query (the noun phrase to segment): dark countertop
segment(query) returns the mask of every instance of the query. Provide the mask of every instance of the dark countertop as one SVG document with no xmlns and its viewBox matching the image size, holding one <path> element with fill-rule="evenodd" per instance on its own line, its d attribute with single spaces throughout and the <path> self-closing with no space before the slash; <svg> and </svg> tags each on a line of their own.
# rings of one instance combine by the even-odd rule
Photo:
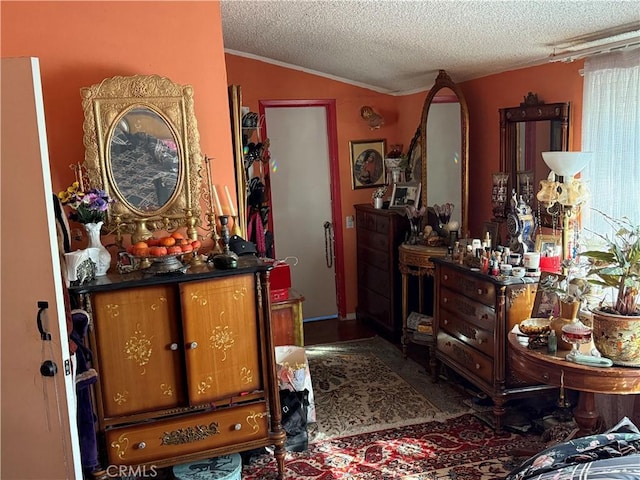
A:
<svg viewBox="0 0 640 480">
<path fill-rule="evenodd" d="M 128 273 L 110 273 L 105 276 L 98 277 L 94 280 L 81 285 L 68 287 L 71 294 L 83 294 L 104 291 L 110 291 L 128 288 L 172 283 L 199 280 L 236 275 L 268 271 L 272 269 L 272 265 L 252 256 L 241 256 L 238 260 L 238 267 L 234 269 L 217 269 L 210 263 L 204 263 L 200 265 L 190 265 L 185 273 L 179 272 L 156 274 L 147 274 L 144 269 Z"/>
</svg>

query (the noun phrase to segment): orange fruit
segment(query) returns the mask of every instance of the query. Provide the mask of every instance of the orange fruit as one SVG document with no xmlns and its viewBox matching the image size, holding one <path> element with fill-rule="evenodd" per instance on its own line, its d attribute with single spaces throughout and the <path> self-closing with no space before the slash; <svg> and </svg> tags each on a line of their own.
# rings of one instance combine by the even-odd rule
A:
<svg viewBox="0 0 640 480">
<path fill-rule="evenodd" d="M 167 247 L 167 253 L 170 254 L 177 254 L 182 253 L 182 248 L 179 246 L 173 245 L 175 246 L 171 246 Z"/>
<path fill-rule="evenodd" d="M 186 244 L 179 247 L 181 248 L 183 253 L 189 253 L 193 251 L 193 249 L 192 245 L 188 244 Z"/>
<path fill-rule="evenodd" d="M 149 255 L 149 247 L 136 247 L 134 246 L 133 250 L 133 254 L 136 256 L 144 257 Z"/>
<path fill-rule="evenodd" d="M 191 243 L 191 247 L 192 245 L 193 249 L 197 249 L 201 247 L 201 241 L 199 240 L 193 240 Z"/>
<path fill-rule="evenodd" d="M 170 236 L 168 237 L 164 237 L 159 240 L 159 245 L 161 246 L 170 247 L 176 244 L 176 239 Z"/>
<path fill-rule="evenodd" d="M 135 248 L 146 248 L 149 246 L 146 242 L 142 241 L 139 241 L 132 246 Z"/>
<path fill-rule="evenodd" d="M 153 246 L 149 248 L 149 254 L 152 256 L 162 256 L 167 255 L 168 252 L 166 247 L 158 246 Z"/>
<path fill-rule="evenodd" d="M 159 244 L 159 239 L 153 237 L 148 239 L 147 238 L 146 243 L 147 243 L 149 247 L 158 246 Z"/>
<path fill-rule="evenodd" d="M 179 232 L 172 232 L 170 236 L 175 239 L 183 239 L 185 238 L 183 234 Z"/>
</svg>

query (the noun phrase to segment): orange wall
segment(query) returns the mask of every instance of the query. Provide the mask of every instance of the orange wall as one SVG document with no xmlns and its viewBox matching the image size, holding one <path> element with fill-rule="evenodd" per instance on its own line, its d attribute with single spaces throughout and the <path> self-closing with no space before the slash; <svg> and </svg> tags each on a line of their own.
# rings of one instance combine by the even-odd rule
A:
<svg viewBox="0 0 640 480">
<path fill-rule="evenodd" d="M 154 74 L 165 76 L 178 83 L 194 85 L 195 109 L 203 153 L 216 159 L 212 166 L 214 183 L 233 185 L 234 179 L 226 77 L 223 48 L 220 7 L 218 1 L 108 2 L 1 2 L 1 57 L 35 56 L 40 59 L 49 151 L 54 192 L 65 188 L 74 178 L 68 164 L 84 161 L 83 130 L 83 114 L 79 89 L 115 75 Z"/>
<path fill-rule="evenodd" d="M 460 85 L 468 104 L 470 120 L 469 177 L 469 221 L 471 234 L 477 238 L 481 233 L 483 222 L 491 218 L 491 201 L 492 173 L 500 170 L 500 147 L 499 108 L 518 106 L 528 92 L 538 93 L 538 98 L 546 103 L 571 102 L 569 150 L 579 150 L 581 146 L 581 131 L 583 80 L 579 73 L 584 61 L 573 63 L 550 63 L 539 66 L 501 73 L 461 83 Z"/>
</svg>

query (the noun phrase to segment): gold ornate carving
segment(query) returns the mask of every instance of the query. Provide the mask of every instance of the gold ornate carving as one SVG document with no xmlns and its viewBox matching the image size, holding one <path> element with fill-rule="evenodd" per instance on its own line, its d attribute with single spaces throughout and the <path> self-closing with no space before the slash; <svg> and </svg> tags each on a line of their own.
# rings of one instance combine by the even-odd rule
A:
<svg viewBox="0 0 640 480">
<path fill-rule="evenodd" d="M 152 352 L 151 342 L 140 329 L 140 325 L 136 324 L 136 329 L 133 336 L 129 338 L 125 344 L 125 352 L 127 360 L 132 360 L 137 363 L 140 367 L 144 367 L 140 375 L 144 375 L 146 372 L 144 365 L 148 365 Z"/>
<path fill-rule="evenodd" d="M 170 384 L 162 383 L 161 385 L 160 383 L 160 388 L 164 396 L 173 396 L 173 386 Z"/>
<path fill-rule="evenodd" d="M 162 436 L 161 443 L 163 445 L 179 445 L 203 440 L 213 435 L 219 434 L 219 426 L 217 422 L 213 422 L 208 425 L 199 425 L 173 431 L 169 432 L 164 432 Z"/>
<path fill-rule="evenodd" d="M 129 392 L 125 390 L 126 391 L 116 393 L 113 398 L 113 400 L 116 404 L 121 405 L 127 402 L 128 398 Z"/>
<path fill-rule="evenodd" d="M 154 311 L 158 310 L 160 307 L 160 305 L 159 304 L 154 302 L 150 306 L 151 310 Z M 167 302 L 167 298 L 162 296 L 158 298 L 158 301 L 161 303 L 165 303 Z"/>
<path fill-rule="evenodd" d="M 202 394 L 204 393 L 212 387 L 213 379 L 211 376 L 207 376 L 204 380 L 199 383 L 197 388 L 198 394 Z"/>
<path fill-rule="evenodd" d="M 129 440 L 126 436 L 126 434 L 123 434 L 118 437 L 117 441 L 114 441 L 111 443 L 111 447 L 116 449 L 116 454 L 119 459 L 123 459 L 125 455 L 129 445 Z"/>
<path fill-rule="evenodd" d="M 237 300 L 245 296 L 247 292 L 247 288 L 245 287 L 240 288 L 242 289 L 238 289 L 234 290 L 233 296 L 234 300 Z"/>
<path fill-rule="evenodd" d="M 118 76 L 105 79 L 100 83 L 81 89 L 84 122 L 85 170 L 91 187 L 102 189 L 118 201 L 108 210 L 105 228 L 109 231 L 136 234 L 136 220 L 145 219 L 151 229 L 169 228 L 174 229 L 185 225 L 185 211 L 190 211 L 194 217 L 200 217 L 201 174 L 202 156 L 199 143 L 200 139 L 194 109 L 194 94 L 192 86 L 176 84 L 167 78 L 156 75 L 137 75 L 128 77 Z M 134 110 L 151 112 L 164 122 L 172 133 L 175 140 L 178 161 L 177 184 L 166 202 L 148 209 L 138 207 L 120 191 L 113 175 L 111 147 L 116 126 Z"/>
<path fill-rule="evenodd" d="M 251 370 L 246 367 L 242 367 L 241 370 L 240 374 L 241 380 L 242 383 L 247 384 L 251 383 L 253 380 L 253 374 Z"/>
<path fill-rule="evenodd" d="M 119 316 L 119 307 L 121 307 L 117 304 L 107 304 L 105 307 L 109 315 L 113 318 L 115 318 Z"/>
<path fill-rule="evenodd" d="M 528 287 L 523 287 L 521 288 L 514 288 L 510 290 L 508 295 L 509 307 L 511 307 L 517 298 L 526 293 L 528 289 L 526 288 Z"/>
<path fill-rule="evenodd" d="M 267 412 L 258 412 L 250 411 L 246 418 L 246 420 L 249 425 L 252 429 L 254 434 L 259 432 L 260 431 L 260 427 L 257 420 L 267 416 Z"/>
<path fill-rule="evenodd" d="M 191 293 L 191 300 L 201 306 L 206 306 L 208 302 L 207 297 L 203 295 L 198 291 L 195 291 Z"/>
<path fill-rule="evenodd" d="M 226 352 L 234 345 L 235 341 L 233 337 L 233 333 L 228 326 L 217 326 L 214 330 L 209 338 L 210 342 L 210 347 L 214 349 L 222 350 L 223 354 L 222 362 L 226 360 L 227 356 Z"/>
</svg>

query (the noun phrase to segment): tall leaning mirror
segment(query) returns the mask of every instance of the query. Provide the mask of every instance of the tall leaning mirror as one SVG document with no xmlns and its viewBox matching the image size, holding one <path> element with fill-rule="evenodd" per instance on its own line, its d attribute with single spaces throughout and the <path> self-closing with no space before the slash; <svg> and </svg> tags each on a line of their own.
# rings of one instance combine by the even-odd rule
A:
<svg viewBox="0 0 640 480">
<path fill-rule="evenodd" d="M 199 221 L 201 184 L 200 167 L 202 163 L 197 125 L 193 103 L 193 88 L 189 85 L 179 85 L 165 77 L 136 75 L 127 77 L 112 77 L 92 86 L 81 89 L 84 122 L 85 168 L 87 177 L 92 187 L 103 189 L 117 201 L 111 206 L 104 224 L 108 232 L 131 233 L 135 241 L 150 237 L 152 230 L 178 228 L 187 225 L 189 237 L 197 237 L 196 225 Z"/>
<path fill-rule="evenodd" d="M 437 204 L 451 203 L 454 207 L 450 220 L 457 220 L 460 226 L 459 231 L 464 237 L 468 233 L 468 156 L 469 120 L 467 104 L 462 91 L 450 78 L 444 70 L 440 70 L 433 87 L 428 93 L 423 106 L 420 127 L 421 161 L 418 172 L 413 177 L 420 178 L 422 183 L 421 200 L 422 204 L 430 208 Z"/>
<path fill-rule="evenodd" d="M 242 96 L 241 87 L 237 85 L 230 85 L 228 89 L 230 112 L 235 174 L 238 209 L 237 225 L 240 236 L 246 239 L 247 225 L 247 176 L 244 164 L 244 158 L 242 132 Z"/>
<path fill-rule="evenodd" d="M 531 206 L 542 226 L 552 226 L 552 216 L 545 211 L 538 209 L 536 196 L 541 180 L 546 179 L 550 171 L 544 162 L 541 153 L 545 151 L 567 151 L 569 139 L 569 103 L 556 103 L 546 104 L 539 100 L 536 94 L 529 93 L 519 107 L 500 108 L 500 159 L 501 171 L 508 173 L 511 188 Z"/>
</svg>

